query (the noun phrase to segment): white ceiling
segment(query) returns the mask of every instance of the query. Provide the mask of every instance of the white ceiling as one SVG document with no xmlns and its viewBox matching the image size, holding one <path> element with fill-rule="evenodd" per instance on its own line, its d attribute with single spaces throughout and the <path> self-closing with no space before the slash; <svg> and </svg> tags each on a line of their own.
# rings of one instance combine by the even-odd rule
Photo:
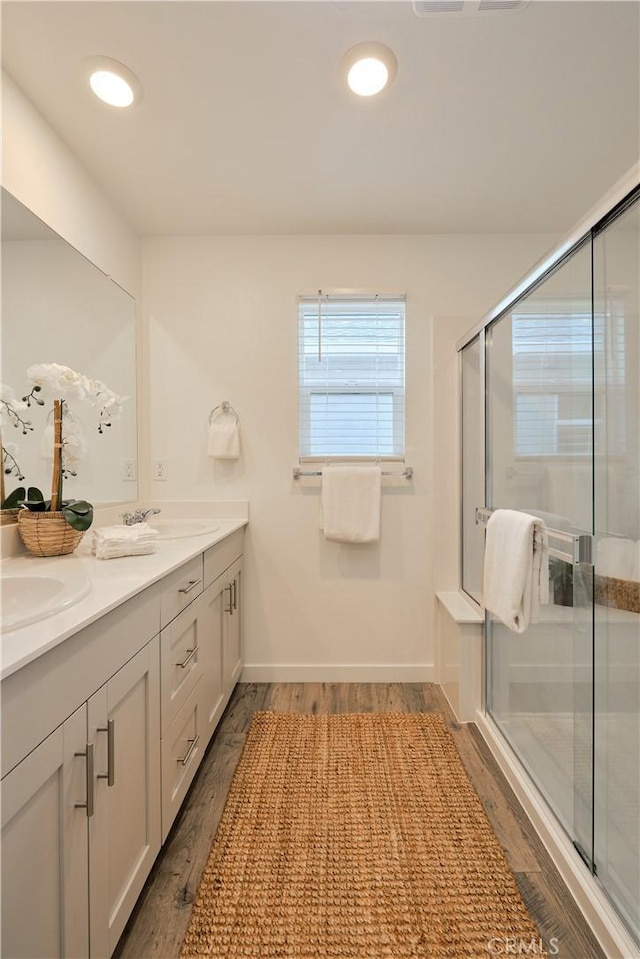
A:
<svg viewBox="0 0 640 959">
<path fill-rule="evenodd" d="M 216 0 L 32 2 L 3 0 L 3 66 L 92 173 L 135 229 L 143 235 L 278 233 L 498 233 L 566 231 L 638 158 L 640 151 L 640 3 L 636 0 L 535 0 L 520 11 L 471 17 L 416 16 L 411 2 L 333 2 L 329 0 Z M 340 57 L 352 44 L 375 39 L 391 46 L 399 62 L 395 83 L 378 98 L 360 100 L 340 86 Z M 137 74 L 146 90 L 141 104 L 128 111 L 117 111 L 98 102 L 85 85 L 84 60 L 99 54 L 121 60 Z"/>
</svg>

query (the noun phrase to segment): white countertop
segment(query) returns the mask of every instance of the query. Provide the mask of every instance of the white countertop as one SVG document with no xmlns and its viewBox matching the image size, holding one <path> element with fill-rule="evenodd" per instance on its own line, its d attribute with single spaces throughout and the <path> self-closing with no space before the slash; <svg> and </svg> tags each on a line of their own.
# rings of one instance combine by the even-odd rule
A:
<svg viewBox="0 0 640 959">
<path fill-rule="evenodd" d="M 248 519 L 215 519 L 218 530 L 179 539 L 159 539 L 156 553 L 105 560 L 96 559 L 83 544 L 76 552 L 67 556 L 45 558 L 28 555 L 16 556 L 2 561 L 1 569 L 4 575 L 22 575 L 47 573 L 64 579 L 72 572 L 84 573 L 92 584 L 89 594 L 72 606 L 43 620 L 0 634 L 0 680 L 5 678 L 156 582 L 186 562 L 248 524 Z"/>
</svg>

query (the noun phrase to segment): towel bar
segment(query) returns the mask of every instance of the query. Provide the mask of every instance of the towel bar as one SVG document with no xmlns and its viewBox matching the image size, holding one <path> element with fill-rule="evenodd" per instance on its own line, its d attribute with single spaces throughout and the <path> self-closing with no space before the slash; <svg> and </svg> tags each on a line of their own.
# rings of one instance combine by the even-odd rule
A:
<svg viewBox="0 0 640 959">
<path fill-rule="evenodd" d="M 409 480 L 413 479 L 413 467 L 408 466 L 402 471 L 381 471 L 381 476 L 386 476 L 402 478 Z M 299 467 L 294 467 L 292 471 L 293 479 L 297 480 L 302 477 L 322 477 L 322 470 L 308 471 L 303 470 Z"/>
<path fill-rule="evenodd" d="M 576 534 L 563 530 L 547 527 L 547 534 L 550 539 L 558 540 L 571 546 L 571 550 L 564 550 L 549 545 L 548 549 L 549 555 L 573 564 L 593 564 L 592 547 L 593 539 L 591 534 Z M 494 508 L 476 507 L 475 512 L 476 525 L 486 525 Z"/>
</svg>

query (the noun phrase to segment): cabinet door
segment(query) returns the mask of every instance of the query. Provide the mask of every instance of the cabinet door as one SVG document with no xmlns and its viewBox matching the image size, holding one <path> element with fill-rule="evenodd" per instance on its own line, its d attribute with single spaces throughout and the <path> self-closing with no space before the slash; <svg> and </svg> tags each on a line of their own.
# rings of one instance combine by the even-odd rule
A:
<svg viewBox="0 0 640 959">
<path fill-rule="evenodd" d="M 223 648 L 223 681 L 225 700 L 229 697 L 242 672 L 243 658 L 242 600 L 243 580 L 243 566 L 241 557 L 226 571 L 225 576 L 229 588 L 226 593 L 227 605 L 224 627 Z"/>
<path fill-rule="evenodd" d="M 96 959 L 110 956 L 139 895 L 160 847 L 160 763 L 159 646 L 157 636 L 115 674 L 88 702 L 89 737 L 95 741 L 95 814 L 89 821 L 89 875 L 91 918 L 91 958 Z"/>
<path fill-rule="evenodd" d="M 2 956 L 18 959 L 38 957 L 84 959 L 89 955 L 89 918 L 87 872 L 88 821 L 87 814 L 87 748 L 86 709 L 83 705 L 6 776 L 2 783 Z"/>
<path fill-rule="evenodd" d="M 202 657 L 203 675 L 200 685 L 204 734 L 206 742 L 210 740 L 224 708 L 223 665 L 223 639 L 225 624 L 228 614 L 230 591 L 227 578 L 224 574 L 208 587 L 199 599 L 201 606 L 201 617 L 199 633 Z"/>
</svg>

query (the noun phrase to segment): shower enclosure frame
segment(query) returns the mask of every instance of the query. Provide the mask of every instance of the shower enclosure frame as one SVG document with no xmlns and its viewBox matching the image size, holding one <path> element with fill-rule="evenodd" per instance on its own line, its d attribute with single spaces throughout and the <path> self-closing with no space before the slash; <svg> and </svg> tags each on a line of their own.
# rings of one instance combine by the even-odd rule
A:
<svg viewBox="0 0 640 959">
<path fill-rule="evenodd" d="M 476 723 L 553 858 L 564 880 L 592 927 L 607 954 L 624 958 L 640 955 L 638 946 L 608 896 L 585 866 L 570 838 L 497 723 L 487 711 L 487 629 L 484 631 L 481 706 L 476 718 Z M 575 226 L 564 239 L 537 263 L 479 322 L 457 341 L 459 382 L 459 408 L 463 417 L 463 350 L 479 337 L 480 351 L 480 379 L 479 396 L 483 405 L 481 416 L 482 435 L 479 439 L 480 459 L 483 471 L 485 500 L 477 506 L 485 506 L 492 482 L 486 471 L 491 464 L 487 452 L 491 437 L 491 425 L 488 421 L 489 398 L 486 373 L 487 351 L 491 346 L 492 328 L 516 303 L 542 283 L 580 248 L 588 243 L 640 196 L 640 164 L 633 167 Z M 461 495 L 460 514 L 459 574 L 460 589 L 473 604 L 481 610 L 476 598 L 464 586 L 464 563 L 465 505 Z M 461 425 L 459 440 L 460 458 L 460 490 L 464 491 L 464 459 L 463 454 L 464 426 Z"/>
</svg>

